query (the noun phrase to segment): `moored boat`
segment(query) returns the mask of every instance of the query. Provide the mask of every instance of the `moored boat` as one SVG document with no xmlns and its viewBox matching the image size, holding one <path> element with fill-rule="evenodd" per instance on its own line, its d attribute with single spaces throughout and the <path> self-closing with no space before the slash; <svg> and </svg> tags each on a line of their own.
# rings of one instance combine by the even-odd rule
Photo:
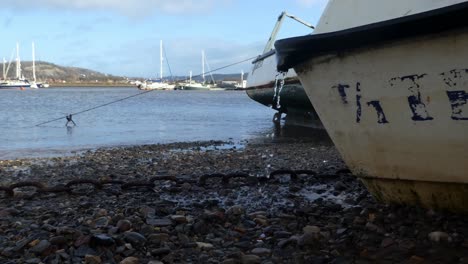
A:
<svg viewBox="0 0 468 264">
<path fill-rule="evenodd" d="M 245 89 L 248 96 L 253 100 L 277 111 L 273 118 L 274 123 L 279 123 L 282 114 L 287 114 L 287 117 L 295 120 L 294 124 L 298 124 L 322 129 L 323 127 L 320 121 L 295 72 L 292 70 L 280 77 L 276 70 L 276 63 L 275 52 L 273 44 L 285 18 L 290 17 L 297 20 L 297 18 L 284 12 L 278 18 L 277 22 L 265 47 L 263 53 L 256 58 L 253 62 L 253 66 L 247 78 L 247 84 Z M 298 21 L 313 29 L 313 26 L 300 20 Z"/>
<path fill-rule="evenodd" d="M 24 89 L 31 88 L 31 84 L 26 80 L 2 80 L 4 81 L 0 81 L 0 89 Z"/>
<path fill-rule="evenodd" d="M 468 1 L 447 0 L 443 1 L 407 0 L 390 1 L 380 0 L 366 0 L 344 1 L 331 0 L 322 16 L 314 34 L 277 41 L 275 45 L 277 51 L 278 69 L 283 71 L 294 67 L 310 99 L 329 134 L 352 172 L 360 178 L 377 199 L 387 202 L 423 205 L 427 207 L 468 212 L 468 207 L 465 203 L 468 199 L 468 88 Z"/>
<path fill-rule="evenodd" d="M 201 83 L 193 81 L 192 80 L 192 72 L 190 72 L 190 78 L 188 83 L 182 83 L 179 85 L 179 89 L 182 90 L 188 90 L 205 91 L 216 90 L 216 88 L 218 88 L 209 68 L 206 58 L 204 50 L 202 50 L 201 55 L 202 74 L 201 75 L 202 79 Z M 205 79 L 205 65 L 207 65 L 208 67 L 211 78 L 211 84 L 207 83 Z"/>
<path fill-rule="evenodd" d="M 205 83 L 192 82 L 182 85 L 181 86 L 181 90 L 190 90 L 205 91 L 209 91 L 212 86 L 208 84 Z"/>
<path fill-rule="evenodd" d="M 174 90 L 176 85 L 174 84 L 168 83 L 163 77 L 163 63 L 164 59 L 163 50 L 163 43 L 161 39 L 160 44 L 160 78 L 156 80 L 152 80 L 150 79 L 146 80 L 143 82 L 138 82 L 137 85 L 138 89 L 143 90 Z"/>
<path fill-rule="evenodd" d="M 33 88 L 37 88 L 37 86 L 32 84 L 22 76 L 21 63 L 19 55 L 19 43 L 17 43 L 16 46 L 16 79 L 7 79 L 8 71 L 8 69 L 5 69 L 5 61 L 4 59 L 3 70 L 3 80 L 0 81 L 0 89 L 22 89 Z"/>
</svg>

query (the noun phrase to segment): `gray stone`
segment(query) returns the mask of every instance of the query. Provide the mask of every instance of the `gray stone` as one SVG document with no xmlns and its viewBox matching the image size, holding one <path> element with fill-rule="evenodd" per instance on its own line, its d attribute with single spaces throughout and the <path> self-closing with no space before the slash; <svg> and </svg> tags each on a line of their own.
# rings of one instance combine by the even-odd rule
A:
<svg viewBox="0 0 468 264">
<path fill-rule="evenodd" d="M 160 233 L 158 234 L 152 234 L 148 236 L 148 241 L 151 245 L 152 244 L 160 245 L 160 244 L 169 240 L 169 235 L 164 233 Z"/>
<path fill-rule="evenodd" d="M 124 259 L 119 263 L 122 264 L 139 264 L 140 262 L 138 258 L 134 257 L 128 257 Z"/>
<path fill-rule="evenodd" d="M 37 258 L 30 258 L 32 259 L 27 259 L 25 262 L 28 264 L 36 264 L 41 263 L 41 259 Z"/>
<path fill-rule="evenodd" d="M 99 255 L 93 249 L 85 245 L 82 245 L 75 250 L 74 255 L 74 256 L 79 257 L 85 257 L 87 255 Z"/>
<path fill-rule="evenodd" d="M 157 227 L 163 227 L 170 226 L 172 225 L 172 221 L 169 219 L 164 218 L 162 219 L 156 219 L 148 218 L 146 221 L 147 224 L 150 225 Z"/>
<path fill-rule="evenodd" d="M 187 223 L 188 221 L 188 220 L 185 216 L 181 215 L 173 215 L 169 217 L 175 222 L 179 224 Z"/>
<path fill-rule="evenodd" d="M 239 205 L 235 205 L 231 207 L 226 211 L 226 215 L 231 216 L 239 216 L 244 214 L 245 212 L 245 208 Z"/>
<path fill-rule="evenodd" d="M 61 245 L 65 245 L 67 243 L 67 239 L 63 236 L 55 236 L 51 238 L 49 239 L 51 240 L 49 240 L 52 245 L 56 245 L 60 246 Z"/>
<path fill-rule="evenodd" d="M 93 235 L 90 240 L 90 245 L 94 247 L 98 246 L 109 247 L 114 245 L 115 243 L 114 239 L 111 237 L 107 235 L 103 234 L 95 234 L 97 235 Z"/>
<path fill-rule="evenodd" d="M 378 230 L 379 229 L 377 225 L 376 227 L 376 225 L 369 222 L 365 225 L 365 226 L 367 230 L 374 232 Z"/>
<path fill-rule="evenodd" d="M 116 226 L 117 226 L 117 227 L 120 232 L 124 232 L 130 230 L 132 227 L 132 223 L 128 220 L 119 220 Z"/>
<path fill-rule="evenodd" d="M 39 243 L 30 249 L 30 252 L 38 254 L 41 254 L 48 249 L 51 245 L 51 243 L 49 241 L 45 240 L 41 240 Z"/>
<path fill-rule="evenodd" d="M 138 246 L 143 245 L 146 243 L 146 239 L 142 234 L 135 232 L 125 232 L 124 235 L 124 240 L 130 243 L 134 246 Z"/>
<path fill-rule="evenodd" d="M 394 245 L 394 240 L 391 238 L 386 238 L 382 240 L 381 245 L 382 248 L 386 248 L 392 245 L 393 243 Z"/>
<path fill-rule="evenodd" d="M 166 255 L 170 253 L 171 251 L 171 249 L 167 247 L 162 247 L 164 248 L 160 248 L 151 250 L 151 255 L 156 256 Z"/>
<path fill-rule="evenodd" d="M 274 234 L 273 234 L 275 238 L 281 239 L 282 238 L 288 238 L 292 236 L 292 233 L 291 232 L 283 231 L 276 231 L 278 232 L 274 232 Z"/>
<path fill-rule="evenodd" d="M 85 264 L 98 264 L 102 263 L 101 257 L 100 256 L 92 255 L 86 255 L 85 258 Z"/>
<path fill-rule="evenodd" d="M 271 254 L 271 250 L 266 248 L 254 248 L 251 252 L 252 254 L 262 256 L 267 256 Z"/>
<path fill-rule="evenodd" d="M 337 235 L 341 235 L 345 233 L 347 230 L 347 228 L 341 228 L 337 229 L 336 233 Z"/>
<path fill-rule="evenodd" d="M 312 246 L 316 245 L 318 241 L 316 235 L 311 233 L 306 233 L 299 237 L 298 241 L 298 245 L 301 246 Z"/>
<path fill-rule="evenodd" d="M 203 249 L 212 249 L 215 247 L 212 244 L 208 243 L 200 242 L 196 242 L 198 248 Z"/>
<path fill-rule="evenodd" d="M 109 222 L 109 218 L 104 216 L 102 217 L 101 217 L 95 220 L 94 223 L 95 227 L 99 228 L 106 227 L 108 226 Z"/>
<path fill-rule="evenodd" d="M 25 247 L 28 244 L 34 240 L 38 237 L 37 235 L 33 235 L 16 242 L 14 249 L 13 247 L 12 250 L 13 251 L 19 251 Z"/>
<path fill-rule="evenodd" d="M 243 255 L 241 258 L 241 263 L 244 264 L 257 264 L 261 263 L 261 258 L 255 255 Z"/>
<path fill-rule="evenodd" d="M 428 234 L 428 236 L 429 240 L 434 242 L 449 241 L 450 238 L 448 234 L 444 232 L 439 231 L 435 231 Z"/>
<path fill-rule="evenodd" d="M 227 258 L 229 259 L 225 259 L 222 263 L 223 264 L 238 264 L 239 262 L 239 261 L 233 258 Z"/>
<path fill-rule="evenodd" d="M 6 247 L 8 248 L 5 248 L 0 252 L 2 256 L 9 257 L 11 257 L 14 253 L 14 248 L 10 247 Z"/>
<path fill-rule="evenodd" d="M 190 241 L 189 237 L 187 235 L 180 233 L 178 233 L 178 239 L 181 245 L 182 244 L 188 244 Z"/>
<path fill-rule="evenodd" d="M 303 228 L 303 232 L 306 233 L 312 234 L 316 234 L 320 233 L 321 229 L 319 227 L 315 226 L 306 226 Z"/>
</svg>

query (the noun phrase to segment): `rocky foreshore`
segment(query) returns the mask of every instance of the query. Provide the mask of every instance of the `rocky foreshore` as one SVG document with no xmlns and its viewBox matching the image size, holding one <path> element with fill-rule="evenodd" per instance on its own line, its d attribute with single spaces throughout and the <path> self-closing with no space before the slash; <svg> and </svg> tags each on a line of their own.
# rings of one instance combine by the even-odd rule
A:
<svg viewBox="0 0 468 264">
<path fill-rule="evenodd" d="M 0 192 L 0 263 L 121 263 L 125 264 L 142 263 L 339 263 L 468 263 L 468 225 L 466 216 L 412 207 L 378 204 L 355 177 L 346 173 L 336 173 L 346 167 L 333 146 L 296 141 L 277 144 L 247 144 L 235 147 L 225 142 L 203 142 L 102 149 L 68 157 L 0 161 L 0 179 L 2 185 L 23 181 L 39 181 L 50 186 L 62 184 L 74 179 L 144 180 L 156 176 L 176 176 L 180 181 L 157 181 L 150 191 L 138 188 L 123 190 L 117 186 L 109 186 L 100 190 L 84 189 L 82 194 L 68 194 L 38 193 L 28 188 L 15 188 L 15 198 Z M 208 179 L 204 185 L 199 182 L 199 176 L 207 174 L 240 172 L 259 177 L 279 169 L 314 170 L 318 175 L 301 175 L 294 181 L 286 174 L 264 182 L 253 183 L 241 178 L 222 184 L 219 179 Z"/>
</svg>

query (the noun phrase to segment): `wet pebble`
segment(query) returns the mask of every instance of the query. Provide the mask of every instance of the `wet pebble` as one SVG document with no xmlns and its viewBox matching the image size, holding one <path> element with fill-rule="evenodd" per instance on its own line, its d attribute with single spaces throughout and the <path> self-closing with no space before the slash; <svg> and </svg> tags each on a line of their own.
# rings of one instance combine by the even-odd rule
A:
<svg viewBox="0 0 468 264">
<path fill-rule="evenodd" d="M 39 243 L 31 248 L 30 251 L 31 252 L 38 254 L 43 254 L 51 245 L 51 243 L 47 240 L 41 240 Z"/>
<path fill-rule="evenodd" d="M 134 246 L 140 246 L 145 244 L 146 243 L 146 239 L 142 234 L 135 232 L 125 232 L 123 236 L 125 241 L 129 242 L 130 243 Z"/>
<path fill-rule="evenodd" d="M 130 221 L 128 220 L 119 220 L 117 223 L 116 227 L 118 228 L 119 232 L 124 232 L 130 230 L 132 227 L 132 225 Z"/>
<path fill-rule="evenodd" d="M 92 236 L 90 240 L 90 245 L 94 247 L 100 246 L 103 247 L 109 247 L 114 245 L 115 244 L 115 240 L 111 237 L 107 235 L 103 234 L 96 234 Z"/>
<path fill-rule="evenodd" d="M 344 165 L 333 148 L 312 146 L 305 143 L 284 143 L 225 151 L 181 150 L 194 144 L 142 146 L 92 152 L 80 156 L 45 159 L 46 164 L 34 167 L 34 175 L 52 184 L 66 182 L 70 179 L 92 177 L 130 181 L 145 180 L 151 175 L 175 175 L 188 181 L 183 183 L 161 182 L 154 185 L 156 192 L 119 190 L 118 194 L 110 192 L 108 187 L 90 193 L 86 196 L 41 195 L 40 199 L 30 198 L 1 199 L 0 218 L 0 259 L 6 263 L 141 263 L 145 264 L 176 263 L 325 263 L 346 263 L 351 259 L 357 263 L 383 262 L 406 263 L 461 263 L 468 258 L 468 231 L 465 226 L 465 218 L 460 215 L 405 206 L 378 204 L 353 175 L 335 175 L 331 178 L 302 176 L 299 182 L 290 184 L 288 180 L 246 186 L 244 179 L 232 179 L 227 188 L 212 178 L 203 187 L 198 184 L 198 176 L 215 172 L 227 173 L 241 171 L 253 175 L 263 176 L 276 168 L 312 168 L 320 175 L 332 174 Z M 7 180 L 10 176 L 4 172 L 9 163 L 1 163 L 0 176 Z M 25 181 L 33 175 L 17 173 Z M 21 161 L 18 168 L 27 167 L 27 161 Z"/>
</svg>

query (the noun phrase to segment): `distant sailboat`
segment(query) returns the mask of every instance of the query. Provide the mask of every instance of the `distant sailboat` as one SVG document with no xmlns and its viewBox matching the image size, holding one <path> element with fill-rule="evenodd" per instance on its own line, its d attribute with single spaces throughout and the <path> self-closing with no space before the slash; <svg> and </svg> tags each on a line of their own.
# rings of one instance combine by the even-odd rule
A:
<svg viewBox="0 0 468 264">
<path fill-rule="evenodd" d="M 163 63 L 164 59 L 163 52 L 163 43 L 161 39 L 160 44 L 160 76 L 159 80 L 147 80 L 143 82 L 138 84 L 138 88 L 144 90 L 152 90 L 156 89 L 161 90 L 172 90 L 176 87 L 175 86 L 174 84 L 170 84 L 164 81 L 163 76 Z"/>
<path fill-rule="evenodd" d="M 33 41 L 32 43 L 32 63 L 33 77 L 33 81 L 31 84 L 31 88 L 34 88 L 33 86 L 35 85 L 36 86 L 35 88 L 48 88 L 49 86 L 49 84 L 45 82 L 37 82 L 36 77 L 35 57 L 35 45 Z"/>
<path fill-rule="evenodd" d="M 33 80 L 30 84 L 32 85 L 30 87 L 34 89 L 38 89 L 39 88 L 37 82 L 36 78 L 35 65 L 35 46 L 33 41 L 32 44 L 32 68 L 33 76 Z"/>
<path fill-rule="evenodd" d="M 212 74 L 211 76 L 213 84 L 214 85 L 207 84 L 205 78 L 205 64 L 208 65 L 206 62 L 206 59 L 204 50 L 202 50 L 202 77 L 203 81 L 202 83 L 192 82 L 190 77 L 190 83 L 183 86 L 182 89 L 185 90 L 206 90 L 215 89 L 216 87 Z"/>
<path fill-rule="evenodd" d="M 6 79 L 8 72 L 9 71 L 4 71 L 4 78 L 5 79 L 0 82 L 0 89 L 20 89 L 31 88 L 31 84 L 22 76 L 21 68 L 21 64 L 19 54 L 19 43 L 17 43 L 16 46 L 16 55 L 17 53 L 16 62 L 16 79 L 10 80 Z"/>
</svg>

